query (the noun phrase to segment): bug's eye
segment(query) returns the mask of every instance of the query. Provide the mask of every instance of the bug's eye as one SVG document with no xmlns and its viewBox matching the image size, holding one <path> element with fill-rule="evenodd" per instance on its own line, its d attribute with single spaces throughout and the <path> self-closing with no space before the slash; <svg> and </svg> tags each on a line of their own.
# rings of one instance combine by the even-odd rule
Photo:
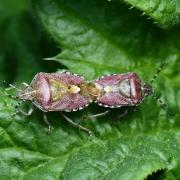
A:
<svg viewBox="0 0 180 180">
<path fill-rule="evenodd" d="M 145 96 L 151 96 L 153 93 L 153 89 L 151 85 L 145 84 L 143 87 L 143 91 Z"/>
</svg>

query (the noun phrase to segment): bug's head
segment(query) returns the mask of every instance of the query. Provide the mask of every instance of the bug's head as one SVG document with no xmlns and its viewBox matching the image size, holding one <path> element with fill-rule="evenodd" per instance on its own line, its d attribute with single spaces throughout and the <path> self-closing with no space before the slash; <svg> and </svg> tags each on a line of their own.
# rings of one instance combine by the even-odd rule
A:
<svg viewBox="0 0 180 180">
<path fill-rule="evenodd" d="M 25 83 L 22 83 L 23 86 L 26 86 L 22 88 L 17 88 L 17 87 L 11 84 L 9 84 L 9 87 L 5 89 L 5 95 L 9 97 L 18 101 L 19 101 L 19 107 L 20 105 L 23 101 L 29 100 L 33 100 L 33 99 L 35 96 L 35 92 L 31 86 Z M 16 91 L 16 95 L 13 95 L 9 94 L 8 90 L 9 91 L 13 89 L 17 90 Z"/>
<path fill-rule="evenodd" d="M 35 96 L 35 92 L 31 86 L 29 86 L 25 87 L 25 88 L 18 91 L 17 95 L 19 99 L 24 100 L 32 100 Z"/>
<path fill-rule="evenodd" d="M 148 84 L 144 84 L 142 88 L 142 89 L 144 96 L 149 96 L 153 95 L 153 90 L 152 85 Z"/>
</svg>

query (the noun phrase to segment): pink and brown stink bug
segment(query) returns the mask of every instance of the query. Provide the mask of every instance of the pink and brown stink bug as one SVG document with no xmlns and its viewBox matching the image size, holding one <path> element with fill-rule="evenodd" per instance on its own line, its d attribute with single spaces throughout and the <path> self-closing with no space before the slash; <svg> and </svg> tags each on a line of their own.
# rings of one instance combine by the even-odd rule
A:
<svg viewBox="0 0 180 180">
<path fill-rule="evenodd" d="M 112 108 L 117 108 L 123 106 L 135 106 L 141 103 L 145 96 L 151 95 L 152 93 L 152 86 L 148 85 L 142 85 L 141 81 L 137 74 L 135 73 L 127 73 L 125 74 L 116 74 L 104 76 L 99 79 L 95 81 L 96 86 L 100 89 L 100 93 L 96 100 L 96 103 L 101 106 Z"/>
<path fill-rule="evenodd" d="M 163 63 L 153 78 L 150 84 L 147 84 L 143 83 L 137 74 L 133 72 L 122 74 L 114 74 L 100 77 L 100 78 L 94 81 L 94 83 L 99 93 L 96 98 L 95 102 L 99 105 L 104 107 L 113 108 L 118 108 L 124 106 L 136 106 L 140 104 L 144 99 L 147 96 L 152 96 L 162 104 L 164 105 L 164 103 L 158 98 L 153 95 L 153 90 L 152 85 L 151 85 L 156 78 L 163 66 Z M 97 115 L 93 115 L 90 117 L 96 117 L 107 114 L 109 112 L 108 110 L 103 113 L 95 114 Z M 127 112 L 127 110 L 124 114 L 124 116 Z"/>
<path fill-rule="evenodd" d="M 68 112 L 80 110 L 89 105 L 94 99 L 94 93 L 96 97 L 96 89 L 94 84 L 89 82 L 85 81 L 83 77 L 73 73 L 66 71 L 51 73 L 44 73 L 42 72 L 37 74 L 29 85 L 25 83 L 22 84 L 26 86 L 22 89 L 17 89 L 14 85 L 9 85 L 13 88 L 16 88 L 18 91 L 16 98 L 23 101 L 29 100 L 36 106 L 44 112 L 55 111 L 64 111 Z M 72 124 L 77 127 L 89 133 L 90 133 L 90 130 L 84 127 L 79 124 L 77 124 L 67 117 L 66 115 L 62 114 L 65 119 Z M 19 111 L 25 115 L 29 115 L 33 112 L 33 108 L 27 113 L 26 113 L 19 109 Z M 50 130 L 50 125 L 45 114 L 44 113 L 44 118 L 45 122 L 49 125 Z"/>
<path fill-rule="evenodd" d="M 132 72 L 124 74 L 116 74 L 104 76 L 98 79 L 91 82 L 85 81 L 84 77 L 72 73 L 68 71 L 61 71 L 63 72 L 49 73 L 44 73 L 42 72 L 37 74 L 29 85 L 25 83 L 21 83 L 26 87 L 19 89 L 12 85 L 9 86 L 18 90 L 17 97 L 13 96 L 10 97 L 24 101 L 29 100 L 36 106 L 44 112 L 55 111 L 64 111 L 68 112 L 80 110 L 87 106 L 94 101 L 101 106 L 112 108 L 118 108 L 122 106 L 136 106 L 140 104 L 146 96 L 152 95 L 153 93 L 152 85 L 143 84 L 137 74 Z M 91 131 L 90 130 L 74 122 L 69 118 L 63 114 L 62 115 L 68 122 L 77 127 L 89 133 L 90 135 Z M 18 113 L 19 112 L 25 115 L 30 115 L 33 111 L 33 107 L 27 113 L 19 109 Z M 162 67 L 160 67 L 150 83 L 152 84 L 155 79 L 160 71 Z M 48 121 L 45 112 L 44 115 L 44 120 L 48 125 L 50 131 L 50 125 Z M 94 117 L 104 115 L 110 111 L 106 111 L 106 112 L 91 116 Z M 163 104 L 161 100 L 157 98 L 153 95 L 154 98 L 158 100 L 162 104 Z"/>
</svg>

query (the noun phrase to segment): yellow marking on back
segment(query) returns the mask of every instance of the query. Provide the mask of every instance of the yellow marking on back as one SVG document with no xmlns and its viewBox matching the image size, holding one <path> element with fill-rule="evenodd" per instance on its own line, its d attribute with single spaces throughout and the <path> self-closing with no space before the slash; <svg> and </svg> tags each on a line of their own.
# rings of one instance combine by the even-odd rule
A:
<svg viewBox="0 0 180 180">
<path fill-rule="evenodd" d="M 106 86 L 104 89 L 104 91 L 108 93 L 108 92 L 112 92 L 113 91 L 113 87 L 111 86 Z"/>
<path fill-rule="evenodd" d="M 80 88 L 78 86 L 74 85 L 69 85 L 65 83 L 62 83 L 61 81 L 53 79 L 50 79 L 49 82 L 50 82 L 51 92 L 51 97 L 53 101 L 56 101 L 63 98 L 63 97 L 68 95 L 69 94 L 74 94 L 79 92 L 80 90 Z"/>
<path fill-rule="evenodd" d="M 59 81 L 54 79 L 50 79 L 49 82 L 50 82 L 51 92 L 51 96 L 53 101 L 57 101 L 58 100 L 64 96 L 68 94 L 69 94 L 69 92 L 68 85 Z"/>
<path fill-rule="evenodd" d="M 71 88 L 69 90 L 71 94 L 72 92 L 72 94 L 80 92 L 80 88 L 77 86 L 73 85 L 69 87 Z"/>
<path fill-rule="evenodd" d="M 96 100 L 99 95 L 100 97 L 101 91 L 100 87 L 98 87 L 95 83 L 91 83 L 91 82 L 89 83 L 84 83 L 80 84 L 80 92 L 83 96 L 87 97 L 92 100 Z"/>
</svg>

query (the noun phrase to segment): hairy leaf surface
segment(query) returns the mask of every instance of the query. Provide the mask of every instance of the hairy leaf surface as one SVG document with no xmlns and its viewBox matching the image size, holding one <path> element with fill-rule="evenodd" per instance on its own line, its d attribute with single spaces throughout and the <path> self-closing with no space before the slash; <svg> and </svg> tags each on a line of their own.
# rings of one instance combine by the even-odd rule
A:
<svg viewBox="0 0 180 180">
<path fill-rule="evenodd" d="M 130 9 L 134 7 L 139 9 L 142 11 L 142 15 L 150 16 L 147 18 L 151 18 L 155 21 L 155 25 L 157 22 L 160 26 L 165 28 L 170 27 L 174 25 L 179 24 L 180 20 L 180 2 L 177 0 L 152 0 L 148 1 L 144 0 L 123 0 L 126 2 L 130 4 L 131 5 Z"/>
</svg>

